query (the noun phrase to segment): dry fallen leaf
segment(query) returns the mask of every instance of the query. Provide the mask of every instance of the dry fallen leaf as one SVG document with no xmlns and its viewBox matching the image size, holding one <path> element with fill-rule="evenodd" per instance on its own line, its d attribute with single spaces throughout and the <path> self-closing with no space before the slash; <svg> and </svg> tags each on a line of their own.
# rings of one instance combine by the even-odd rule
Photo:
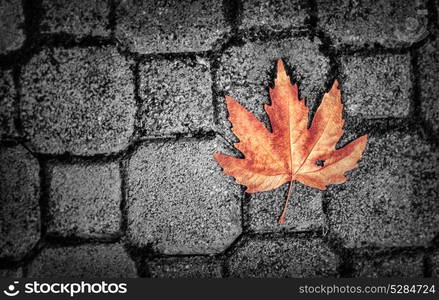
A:
<svg viewBox="0 0 439 300">
<path fill-rule="evenodd" d="M 341 184 L 347 180 L 344 173 L 358 166 L 357 162 L 361 157 L 367 143 L 367 134 L 338 149 L 334 148 L 343 134 L 343 126 L 341 94 L 336 80 L 329 92 L 324 95 L 322 101 L 315 114 L 311 126 L 307 129 L 308 119 L 308 108 L 303 100 L 299 100 L 297 84 L 291 84 L 290 79 L 286 74 L 282 60 L 279 58 L 277 65 L 277 75 L 274 88 L 270 90 L 271 105 L 264 106 L 272 127 L 271 132 L 252 114 L 231 97 L 226 96 L 227 107 L 233 133 L 240 139 L 234 146 L 245 155 L 243 159 L 217 153 L 213 155 L 223 169 L 225 174 L 235 177 L 237 183 L 247 186 L 246 192 L 251 193 L 267 191 L 277 188 L 286 182 L 290 182 L 287 198 L 281 215 L 277 223 L 281 224 L 285 222 L 286 209 L 291 195 L 293 182 L 296 180 L 310 187 L 325 190 L 327 184 Z"/>
</svg>

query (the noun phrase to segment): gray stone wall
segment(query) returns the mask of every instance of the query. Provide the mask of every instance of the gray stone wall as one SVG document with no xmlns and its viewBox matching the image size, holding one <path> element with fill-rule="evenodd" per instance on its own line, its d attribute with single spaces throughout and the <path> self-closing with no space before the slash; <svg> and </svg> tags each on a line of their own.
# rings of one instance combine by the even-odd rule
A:
<svg viewBox="0 0 439 300">
<path fill-rule="evenodd" d="M 272 277 L 439 276 L 439 40 L 438 1 L 258 0 L 121 1 L 117 0 L 0 0 L 0 276 L 9 277 Z M 273 191 L 249 195 L 229 177 L 223 174 L 211 155 L 215 152 L 238 154 L 230 145 L 237 139 L 231 134 L 223 95 L 233 96 L 268 125 L 262 104 L 269 102 L 268 88 L 273 85 L 276 60 L 283 57 L 291 77 L 299 83 L 300 92 L 314 113 L 323 94 L 336 78 L 341 82 L 346 132 L 339 146 L 367 132 L 370 138 L 359 168 L 348 173 L 348 183 L 320 191 L 296 183 L 286 222 L 283 226 L 276 224 L 286 193 L 285 186 Z"/>
</svg>

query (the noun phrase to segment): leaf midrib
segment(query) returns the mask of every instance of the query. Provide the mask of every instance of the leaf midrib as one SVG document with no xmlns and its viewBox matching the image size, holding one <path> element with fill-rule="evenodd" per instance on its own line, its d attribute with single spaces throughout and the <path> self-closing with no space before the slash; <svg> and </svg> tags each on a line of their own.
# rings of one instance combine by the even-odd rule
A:
<svg viewBox="0 0 439 300">
<path fill-rule="evenodd" d="M 329 118 L 325 125 L 323 129 L 324 130 L 319 131 L 320 134 L 319 135 L 318 139 L 315 141 L 307 155 L 304 159 L 299 167 L 294 174 L 292 171 L 291 174 L 292 172 L 291 177 L 292 175 L 291 181 L 295 180 L 294 179 L 294 176 L 296 176 L 304 165 L 307 160 L 314 149 L 316 145 L 320 140 L 326 130 L 327 127 L 330 122 L 331 118 Z M 292 158 L 292 148 L 290 144 L 290 155 Z M 331 117 L 332 117 L 332 112 L 330 116 Z M 314 121 L 314 118 L 312 122 L 311 125 Z M 323 167 L 318 170 L 325 168 Z"/>
</svg>

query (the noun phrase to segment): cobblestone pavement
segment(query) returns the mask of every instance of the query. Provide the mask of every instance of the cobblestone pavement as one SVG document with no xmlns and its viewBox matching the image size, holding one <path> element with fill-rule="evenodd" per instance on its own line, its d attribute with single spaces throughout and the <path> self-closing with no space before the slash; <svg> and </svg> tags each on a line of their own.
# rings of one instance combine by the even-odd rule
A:
<svg viewBox="0 0 439 300">
<path fill-rule="evenodd" d="M 27 277 L 68 276 L 87 277 L 272 277 L 439 276 L 439 170 L 439 42 L 438 1 L 262 0 L 221 1 L 199 0 L 168 1 L 0 0 L 0 276 Z M 314 113 L 323 94 L 335 79 L 340 80 L 347 128 L 341 145 L 367 132 L 371 136 L 359 167 L 348 174 L 349 182 L 321 191 L 297 184 L 286 222 L 283 226 L 276 224 L 286 193 L 285 186 L 273 191 L 250 195 L 223 173 L 211 156 L 215 151 L 236 154 L 224 104 L 224 94 L 230 94 L 267 123 L 262 104 L 268 103 L 268 87 L 273 85 L 277 57 L 283 57 L 292 78 L 298 81 L 300 91 Z"/>
</svg>

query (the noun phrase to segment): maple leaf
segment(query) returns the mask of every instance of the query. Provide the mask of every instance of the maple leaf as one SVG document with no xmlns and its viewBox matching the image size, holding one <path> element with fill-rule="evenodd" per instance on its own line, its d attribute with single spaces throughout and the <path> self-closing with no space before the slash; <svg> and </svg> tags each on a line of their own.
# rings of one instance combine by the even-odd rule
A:
<svg viewBox="0 0 439 300">
<path fill-rule="evenodd" d="M 347 179 L 344 173 L 352 169 L 356 168 L 367 143 L 367 135 L 362 136 L 339 149 L 335 147 L 344 132 L 343 127 L 341 93 L 336 80 L 329 92 L 324 94 L 322 101 L 316 112 L 310 127 L 308 129 L 308 108 L 305 104 L 305 100 L 299 100 L 297 84 L 292 84 L 284 69 L 283 61 L 279 59 L 277 63 L 277 75 L 274 88 L 270 88 L 271 105 L 263 105 L 269 118 L 272 130 L 270 131 L 251 113 L 235 100 L 226 95 L 226 102 L 233 133 L 238 137 L 239 141 L 233 145 L 244 155 L 243 159 L 215 152 L 214 157 L 223 169 L 224 173 L 235 178 L 236 183 L 245 185 L 247 193 L 263 192 L 277 188 L 285 183 L 290 182 L 287 198 L 278 223 L 283 224 L 285 220 L 287 206 L 292 190 L 293 182 L 297 181 L 314 188 L 325 190 L 328 184 L 343 184 Z"/>
</svg>

